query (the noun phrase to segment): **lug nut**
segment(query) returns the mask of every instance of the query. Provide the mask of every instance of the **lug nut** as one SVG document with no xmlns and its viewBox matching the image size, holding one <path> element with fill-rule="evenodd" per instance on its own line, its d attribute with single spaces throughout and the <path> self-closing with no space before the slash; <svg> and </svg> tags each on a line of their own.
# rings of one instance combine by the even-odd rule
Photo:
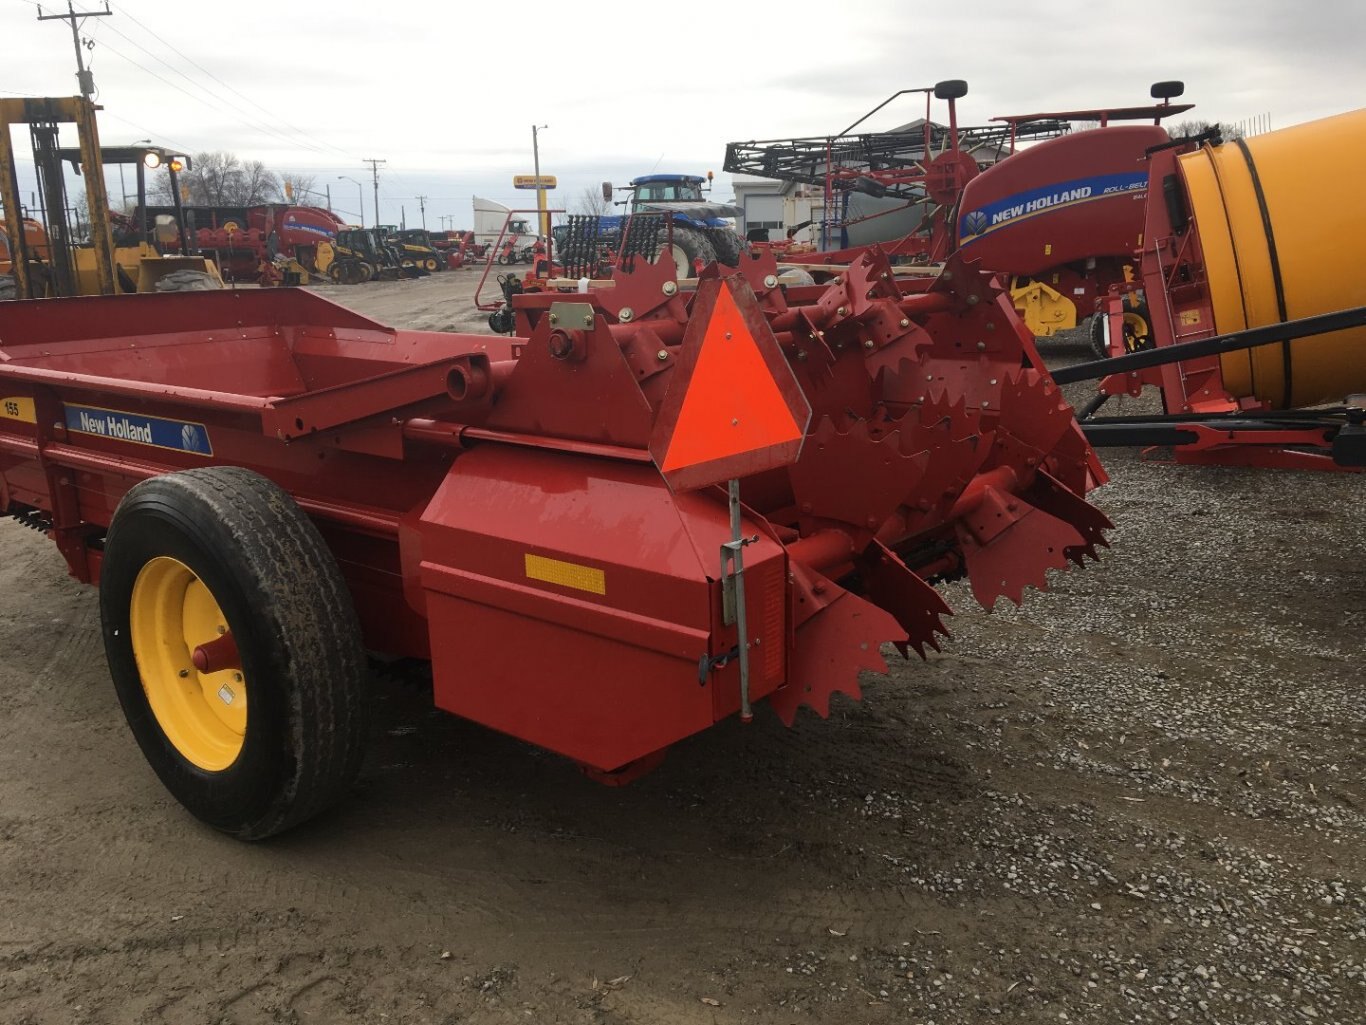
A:
<svg viewBox="0 0 1366 1025">
<path fill-rule="evenodd" d="M 658 360 L 663 361 L 667 360 L 669 355 L 667 349 L 659 349 L 656 355 Z"/>
</svg>

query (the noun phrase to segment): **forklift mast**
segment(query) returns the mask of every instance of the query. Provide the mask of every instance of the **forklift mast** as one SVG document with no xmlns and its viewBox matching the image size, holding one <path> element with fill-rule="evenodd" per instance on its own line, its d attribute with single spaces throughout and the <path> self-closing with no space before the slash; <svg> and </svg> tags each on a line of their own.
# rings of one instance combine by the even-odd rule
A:
<svg viewBox="0 0 1366 1025">
<path fill-rule="evenodd" d="M 49 259 L 56 295 L 74 295 L 77 291 L 73 249 L 75 242 L 67 214 L 67 201 L 58 136 L 60 124 L 75 124 L 79 142 L 80 170 L 85 181 L 90 230 L 90 243 L 95 252 L 99 294 L 117 295 L 112 239 L 101 152 L 95 115 L 96 105 L 84 97 L 0 99 L 0 203 L 4 208 L 5 228 L 14 250 L 12 262 L 19 297 L 37 298 L 45 292 L 33 273 L 36 264 L 25 239 L 12 131 L 14 125 L 28 124 L 43 216 L 49 237 Z"/>
</svg>

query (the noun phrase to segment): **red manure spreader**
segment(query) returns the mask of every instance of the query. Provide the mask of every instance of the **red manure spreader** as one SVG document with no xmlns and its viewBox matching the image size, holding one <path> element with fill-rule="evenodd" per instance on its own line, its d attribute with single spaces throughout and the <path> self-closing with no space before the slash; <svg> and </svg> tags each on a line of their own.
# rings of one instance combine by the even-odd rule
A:
<svg viewBox="0 0 1366 1025">
<path fill-rule="evenodd" d="M 302 290 L 255 290 L 18 301 L 0 304 L 0 501 L 8 514 L 52 537 L 76 579 L 98 585 L 108 666 L 133 735 L 164 784 L 197 817 L 240 838 L 263 838 L 300 822 L 344 796 L 360 764 L 366 732 L 367 652 L 430 660 L 436 706 L 559 753 L 605 782 L 623 782 L 653 766 L 670 744 L 764 702 L 789 724 L 803 704 L 824 716 L 835 691 L 857 698 L 859 671 L 885 668 L 880 648 L 938 648 L 948 608 L 934 584 L 965 575 L 984 606 L 1045 583 L 1045 573 L 1095 556 L 1109 521 L 1084 498 L 1104 474 L 1006 297 L 975 267 L 953 258 L 933 280 L 899 284 L 882 254 L 868 252 L 829 285 L 781 289 L 772 257 L 745 257 L 739 272 L 707 271 L 695 292 L 680 290 L 670 261 L 640 265 L 600 292 L 527 298 L 518 338 L 393 330 Z"/>
</svg>

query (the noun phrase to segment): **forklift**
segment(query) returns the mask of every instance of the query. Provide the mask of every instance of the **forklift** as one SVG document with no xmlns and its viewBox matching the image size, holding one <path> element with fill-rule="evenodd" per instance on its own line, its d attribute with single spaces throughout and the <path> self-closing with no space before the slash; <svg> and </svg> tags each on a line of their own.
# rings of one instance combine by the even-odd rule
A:
<svg viewBox="0 0 1366 1025">
<path fill-rule="evenodd" d="M 214 262 L 194 253 L 190 232 L 184 230 L 176 173 L 188 165 L 187 159 L 157 146 L 101 148 L 96 123 L 96 105 L 84 97 L 0 99 L 0 203 L 4 211 L 3 226 L 9 249 L 9 279 L 0 294 L 22 299 L 85 295 L 113 295 L 137 292 L 198 290 L 223 287 Z M 154 223 L 144 214 L 132 220 L 110 213 L 103 171 L 106 164 L 136 164 L 139 210 L 146 210 L 146 171 L 164 168 L 169 175 L 177 213 L 173 223 Z M 20 123 L 28 126 L 38 183 L 39 215 L 45 226 L 40 245 L 31 225 L 40 223 L 37 217 L 24 218 L 11 129 Z M 89 220 L 84 233 L 72 225 L 62 163 L 69 162 L 85 182 Z M 63 149 L 57 143 L 61 124 L 75 124 L 79 147 Z M 178 255 L 162 255 L 173 247 Z"/>
</svg>

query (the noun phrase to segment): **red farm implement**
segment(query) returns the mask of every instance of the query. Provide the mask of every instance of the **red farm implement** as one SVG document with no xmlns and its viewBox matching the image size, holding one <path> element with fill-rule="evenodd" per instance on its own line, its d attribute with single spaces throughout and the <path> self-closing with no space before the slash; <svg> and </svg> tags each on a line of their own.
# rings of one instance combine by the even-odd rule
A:
<svg viewBox="0 0 1366 1025">
<path fill-rule="evenodd" d="M 1074 110 L 996 117 L 991 125 L 959 128 L 955 103 L 968 92 L 965 82 L 949 80 L 932 88 L 899 91 L 841 133 L 830 137 L 730 144 L 725 169 L 824 188 L 822 248 L 787 259 L 820 279 L 870 249 L 868 245 L 847 247 L 850 227 L 918 210 L 920 221 L 908 235 L 876 243 L 883 252 L 899 261 L 937 263 L 955 251 L 1002 275 L 1017 311 L 1037 337 L 1072 328 L 1091 314 L 1110 288 L 1130 285 L 1130 334 L 1146 340 L 1150 333 L 1131 266 L 1142 239 L 1147 148 L 1169 140 L 1161 120 L 1189 111 L 1191 105 L 1170 102 L 1184 91 L 1181 82 L 1159 82 L 1151 88 L 1155 105 Z M 855 133 L 854 129 L 906 92 L 926 96 L 925 117 L 918 123 L 891 132 Z M 932 98 L 947 100 L 947 125 L 931 122 Z M 862 198 L 864 213 L 851 217 L 852 200 Z"/>
<path fill-rule="evenodd" d="M 1045 571 L 1093 558 L 1109 522 L 1083 498 L 1103 474 L 1005 298 L 974 267 L 953 261 L 937 279 L 901 286 L 874 253 L 827 286 L 781 291 L 771 257 L 682 293 L 666 260 L 620 275 L 614 287 L 582 295 L 529 297 L 524 338 L 394 331 L 302 290 L 254 291 L 0 303 L 0 498 L 7 512 L 52 537 L 77 579 L 99 584 L 107 658 L 131 728 L 162 781 L 197 816 L 240 837 L 263 837 L 305 819 L 343 794 L 356 770 L 366 729 L 364 650 L 431 661 L 436 706 L 560 753 L 601 778 L 619 781 L 653 764 L 670 744 L 763 702 L 789 723 L 803 704 L 825 716 L 835 691 L 857 697 L 859 671 L 884 667 L 879 647 L 938 648 L 949 609 L 933 583 L 965 574 L 983 605 L 1045 583 Z"/>
<path fill-rule="evenodd" d="M 1124 320 L 1126 291 L 1113 290 L 1106 304 L 1111 359 L 1058 372 L 1057 380 L 1099 379 L 1099 394 L 1083 413 L 1085 430 L 1094 443 L 1170 449 L 1177 463 L 1360 471 L 1366 464 L 1366 290 L 1358 270 L 1366 256 L 1366 208 L 1341 169 L 1366 160 L 1366 111 L 1356 111 L 1244 139 L 1222 140 L 1218 130 L 1153 146 L 1145 155 L 1144 224 L 1139 262 L 1153 332 L 1143 345 L 1132 347 Z M 1110 398 L 1140 395 L 1147 386 L 1161 394 L 1162 412 L 1155 415 L 1096 416 Z M 1336 211 L 1331 219 L 1321 216 L 1326 204 Z M 1335 158 L 1306 160 L 1306 153 Z"/>
</svg>

